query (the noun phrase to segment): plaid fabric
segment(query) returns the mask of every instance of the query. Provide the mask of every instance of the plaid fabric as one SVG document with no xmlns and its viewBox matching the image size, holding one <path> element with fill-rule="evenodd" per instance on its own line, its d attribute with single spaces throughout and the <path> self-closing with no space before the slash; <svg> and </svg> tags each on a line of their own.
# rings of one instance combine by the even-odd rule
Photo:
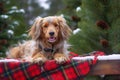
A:
<svg viewBox="0 0 120 80">
<path fill-rule="evenodd" d="M 47 61 L 43 66 L 37 65 L 39 64 L 34 64 L 27 62 L 0 62 L 0 80 L 81 80 L 86 76 L 90 69 L 90 65 L 92 61 L 88 60 L 90 61 L 69 61 L 63 64 L 55 64 L 57 63 L 53 60 L 51 60 Z"/>
<path fill-rule="evenodd" d="M 90 70 L 89 63 L 88 61 L 83 62 L 77 61 L 71 61 L 71 62 L 69 61 L 64 64 L 59 64 L 59 65 L 54 62 L 56 61 L 49 61 L 45 63 L 44 66 L 41 66 L 37 64 L 33 64 L 25 62 L 1 62 L 0 65 L 0 80 L 79 80 L 83 78 L 89 71 Z"/>
</svg>

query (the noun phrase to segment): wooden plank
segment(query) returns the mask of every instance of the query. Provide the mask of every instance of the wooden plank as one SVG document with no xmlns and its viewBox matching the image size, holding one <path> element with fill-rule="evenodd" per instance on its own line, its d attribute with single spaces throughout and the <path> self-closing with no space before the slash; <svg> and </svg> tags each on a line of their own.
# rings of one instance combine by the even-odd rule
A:
<svg viewBox="0 0 120 80">
<path fill-rule="evenodd" d="M 91 70 L 89 74 L 92 75 L 120 75 L 120 60 L 100 60 L 96 63 L 98 64 L 93 65 L 91 68 Z"/>
</svg>

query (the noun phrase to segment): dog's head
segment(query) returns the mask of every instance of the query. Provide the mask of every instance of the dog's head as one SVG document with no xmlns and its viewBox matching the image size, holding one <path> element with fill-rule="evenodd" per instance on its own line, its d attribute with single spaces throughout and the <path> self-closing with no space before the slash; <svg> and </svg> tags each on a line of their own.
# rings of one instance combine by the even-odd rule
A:
<svg viewBox="0 0 120 80">
<path fill-rule="evenodd" d="M 71 31 L 71 30 L 67 24 L 65 19 L 63 17 L 57 16 L 51 16 L 43 18 L 40 17 L 36 18 L 36 19 L 29 32 L 29 36 L 33 37 L 32 38 L 32 39 L 37 40 L 45 40 L 50 43 L 54 43 L 60 41 L 60 40 L 64 40 L 68 39 L 69 35 L 70 37 Z"/>
</svg>

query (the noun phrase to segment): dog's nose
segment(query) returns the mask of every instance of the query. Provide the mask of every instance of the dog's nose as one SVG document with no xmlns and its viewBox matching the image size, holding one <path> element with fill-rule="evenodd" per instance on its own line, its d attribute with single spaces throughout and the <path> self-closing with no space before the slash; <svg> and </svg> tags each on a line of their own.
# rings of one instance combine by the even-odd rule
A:
<svg viewBox="0 0 120 80">
<path fill-rule="evenodd" d="M 49 35 L 52 36 L 54 35 L 54 32 L 49 32 Z"/>
</svg>

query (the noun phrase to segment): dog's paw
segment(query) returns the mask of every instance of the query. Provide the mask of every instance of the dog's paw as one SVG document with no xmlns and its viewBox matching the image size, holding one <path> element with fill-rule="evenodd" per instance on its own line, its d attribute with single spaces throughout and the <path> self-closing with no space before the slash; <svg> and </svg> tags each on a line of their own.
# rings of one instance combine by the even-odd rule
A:
<svg viewBox="0 0 120 80">
<path fill-rule="evenodd" d="M 32 61 L 30 62 L 41 64 L 45 63 L 47 60 L 47 58 L 42 54 L 39 53 L 37 54 L 32 57 Z"/>
<path fill-rule="evenodd" d="M 56 63 L 60 64 L 64 63 L 68 60 L 70 59 L 63 54 L 59 53 L 57 54 L 55 54 L 54 58 L 56 62 Z"/>
<path fill-rule="evenodd" d="M 44 57 L 40 57 L 36 58 L 32 58 L 32 61 L 31 62 L 39 64 L 41 64 L 41 65 L 46 62 L 47 59 Z"/>
</svg>

